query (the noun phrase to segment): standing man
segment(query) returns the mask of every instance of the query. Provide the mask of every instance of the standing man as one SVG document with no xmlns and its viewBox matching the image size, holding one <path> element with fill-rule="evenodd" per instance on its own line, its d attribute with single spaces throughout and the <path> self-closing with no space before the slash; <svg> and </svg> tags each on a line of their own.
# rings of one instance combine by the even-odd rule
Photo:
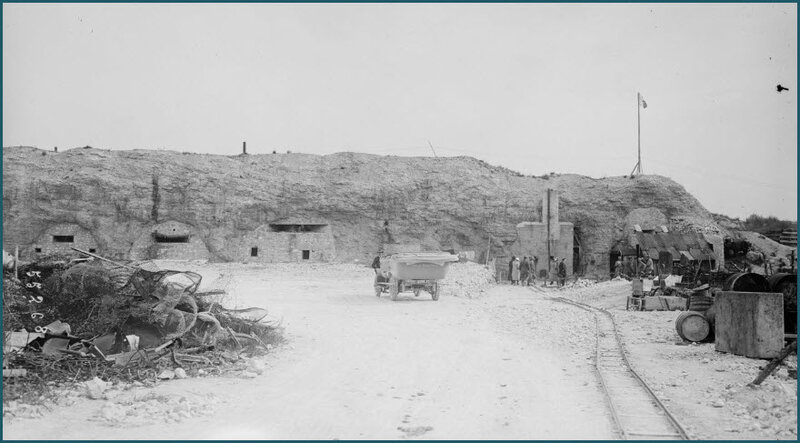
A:
<svg viewBox="0 0 800 443">
<path fill-rule="evenodd" d="M 558 266 L 558 280 L 559 286 L 560 286 L 564 287 L 567 274 L 565 262 L 565 258 L 563 258 L 559 261 Z"/>
<path fill-rule="evenodd" d="M 512 285 L 515 285 L 519 283 L 520 275 L 520 261 L 518 258 L 514 258 L 512 262 L 512 273 L 511 275 Z"/>
<path fill-rule="evenodd" d="M 371 266 L 374 270 L 375 274 L 377 275 L 381 266 L 380 261 L 380 251 L 378 251 L 377 255 L 374 259 Z"/>
<path fill-rule="evenodd" d="M 520 285 L 526 285 L 529 277 L 529 269 L 530 271 L 528 257 L 524 256 L 522 261 L 520 265 Z"/>
<path fill-rule="evenodd" d="M 550 260 L 552 263 L 550 266 L 548 278 L 546 285 L 553 283 L 557 284 L 557 271 L 559 258 L 550 256 Z"/>
<path fill-rule="evenodd" d="M 616 278 L 620 278 L 623 272 L 623 264 L 621 258 L 618 258 L 615 264 L 615 276 Z"/>
<path fill-rule="evenodd" d="M 513 268 L 513 264 L 516 259 L 516 257 L 514 256 L 512 256 L 510 261 L 508 265 L 508 278 L 512 283 L 513 285 L 512 273 Z"/>
</svg>

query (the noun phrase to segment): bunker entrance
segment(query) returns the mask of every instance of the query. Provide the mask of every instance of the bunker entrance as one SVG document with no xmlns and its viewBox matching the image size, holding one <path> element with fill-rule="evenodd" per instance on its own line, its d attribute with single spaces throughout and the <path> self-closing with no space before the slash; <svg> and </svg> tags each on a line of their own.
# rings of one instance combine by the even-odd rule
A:
<svg viewBox="0 0 800 443">
<path fill-rule="evenodd" d="M 307 233 L 322 232 L 327 225 L 323 224 L 270 224 L 269 227 L 272 232 L 302 232 Z"/>
<path fill-rule="evenodd" d="M 153 235 L 156 243 L 189 243 L 189 235 L 172 235 L 168 236 L 160 234 L 154 233 Z"/>
</svg>

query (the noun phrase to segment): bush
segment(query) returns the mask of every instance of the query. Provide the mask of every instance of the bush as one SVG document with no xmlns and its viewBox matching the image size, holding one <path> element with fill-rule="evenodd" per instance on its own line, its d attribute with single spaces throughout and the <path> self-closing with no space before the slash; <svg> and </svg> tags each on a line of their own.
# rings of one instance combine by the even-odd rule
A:
<svg viewBox="0 0 800 443">
<path fill-rule="evenodd" d="M 779 233 L 788 230 L 797 230 L 797 222 L 793 221 L 781 220 L 773 216 L 764 217 L 756 214 L 751 214 L 744 222 L 745 230 L 756 232 L 762 234 L 768 234 Z"/>
</svg>

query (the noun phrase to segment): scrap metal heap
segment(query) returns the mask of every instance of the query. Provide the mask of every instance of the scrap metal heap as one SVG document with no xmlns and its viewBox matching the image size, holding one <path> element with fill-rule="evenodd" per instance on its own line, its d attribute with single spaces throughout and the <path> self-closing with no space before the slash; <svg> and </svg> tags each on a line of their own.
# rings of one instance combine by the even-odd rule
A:
<svg viewBox="0 0 800 443">
<path fill-rule="evenodd" d="M 117 372 L 121 378 L 134 378 L 148 373 L 151 378 L 180 367 L 184 372 L 240 360 L 240 356 L 253 356 L 265 352 L 281 340 L 280 325 L 266 320 L 267 311 L 261 308 L 227 309 L 220 304 L 224 291 L 197 292 L 203 277 L 195 272 L 157 269 L 153 263 L 117 263 L 92 254 L 94 260 L 48 260 L 19 267 L 17 279 L 10 275 L 4 276 L 3 306 L 5 319 L 3 341 L 4 379 L 22 376 L 32 376 L 50 380 L 52 372 L 75 373 L 73 379 L 88 379 L 99 373 Z"/>
</svg>

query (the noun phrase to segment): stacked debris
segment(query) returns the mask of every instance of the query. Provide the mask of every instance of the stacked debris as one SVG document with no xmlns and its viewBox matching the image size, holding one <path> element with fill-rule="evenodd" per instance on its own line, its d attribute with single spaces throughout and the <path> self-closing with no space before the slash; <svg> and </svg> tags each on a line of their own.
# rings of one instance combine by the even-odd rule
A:
<svg viewBox="0 0 800 443">
<path fill-rule="evenodd" d="M 202 277 L 193 272 L 158 269 L 153 263 L 117 263 L 89 253 L 91 261 L 81 260 L 35 263 L 20 268 L 19 279 L 4 275 L 3 300 L 4 333 L 3 337 L 4 385 L 8 378 L 35 375 L 40 379 L 54 380 L 53 374 L 69 375 L 70 379 L 90 379 L 100 370 L 106 373 L 111 368 L 130 377 L 145 374 L 152 378 L 163 373 L 167 366 L 178 367 L 222 364 L 239 360 L 240 354 L 255 355 L 265 352 L 281 340 L 279 325 L 266 321 L 267 311 L 261 308 L 228 309 L 218 303 L 224 291 L 197 293 Z"/>
<path fill-rule="evenodd" d="M 494 273 L 486 266 L 471 262 L 457 262 L 449 265 L 444 279 L 440 282 L 442 294 L 469 298 L 477 296 L 488 288 L 489 285 L 495 283 Z"/>
</svg>

